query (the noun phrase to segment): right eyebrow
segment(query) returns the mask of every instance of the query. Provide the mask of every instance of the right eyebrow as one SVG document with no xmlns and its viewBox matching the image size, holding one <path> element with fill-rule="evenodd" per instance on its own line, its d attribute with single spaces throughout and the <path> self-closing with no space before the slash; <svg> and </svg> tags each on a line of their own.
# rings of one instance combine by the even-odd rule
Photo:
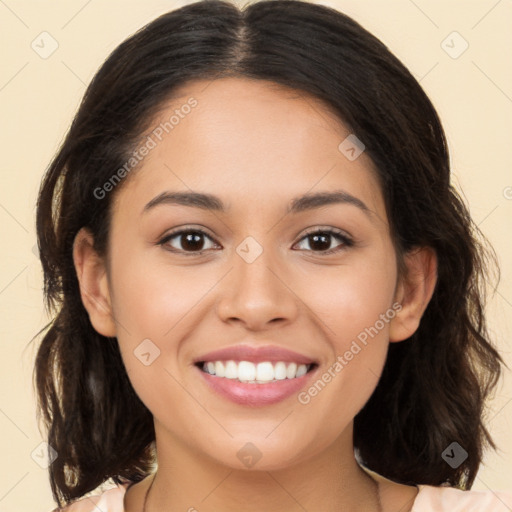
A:
<svg viewBox="0 0 512 512">
<path fill-rule="evenodd" d="M 189 192 L 173 192 L 165 191 L 158 195 L 145 205 L 143 213 L 159 205 L 166 204 L 174 204 L 216 211 L 225 212 L 226 208 L 221 199 L 216 196 L 207 193 Z"/>
</svg>

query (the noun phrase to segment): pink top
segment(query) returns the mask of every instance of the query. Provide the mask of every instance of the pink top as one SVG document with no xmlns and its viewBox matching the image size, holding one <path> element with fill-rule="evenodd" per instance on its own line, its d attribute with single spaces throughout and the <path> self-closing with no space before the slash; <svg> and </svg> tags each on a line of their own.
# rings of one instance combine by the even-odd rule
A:
<svg viewBox="0 0 512 512">
<path fill-rule="evenodd" d="M 439 487 L 424 485 L 417 485 L 419 490 L 410 512 L 512 512 L 512 492 L 504 491 L 481 491 L 475 490 L 463 491 L 449 487 Z M 124 512 L 123 499 L 129 484 L 122 484 L 108 490 L 98 495 L 80 499 L 60 510 L 67 512 L 113 512 Z M 51 512 L 59 512 L 57 508 Z"/>
</svg>

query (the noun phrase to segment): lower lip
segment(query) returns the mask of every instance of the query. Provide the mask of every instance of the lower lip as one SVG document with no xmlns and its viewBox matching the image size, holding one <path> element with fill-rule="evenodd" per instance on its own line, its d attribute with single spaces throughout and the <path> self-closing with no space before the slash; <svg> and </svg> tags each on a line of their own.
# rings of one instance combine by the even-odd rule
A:
<svg viewBox="0 0 512 512">
<path fill-rule="evenodd" d="M 238 379 L 231 379 L 214 376 L 201 370 L 195 365 L 196 370 L 200 373 L 210 387 L 215 391 L 226 398 L 238 404 L 256 407 L 277 403 L 299 392 L 307 383 L 318 367 L 314 368 L 304 375 L 300 377 L 291 379 L 285 379 L 265 384 L 253 384 L 240 382 Z"/>
</svg>

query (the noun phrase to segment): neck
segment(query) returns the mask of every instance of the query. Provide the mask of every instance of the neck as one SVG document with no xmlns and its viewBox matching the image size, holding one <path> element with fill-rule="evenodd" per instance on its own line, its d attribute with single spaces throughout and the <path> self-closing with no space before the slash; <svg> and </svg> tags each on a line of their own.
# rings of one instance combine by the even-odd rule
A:
<svg viewBox="0 0 512 512">
<path fill-rule="evenodd" d="M 295 465 L 273 470 L 257 470 L 257 463 L 253 469 L 240 470 L 220 465 L 215 461 L 199 455 L 180 443 L 175 442 L 167 444 L 157 435 L 158 469 L 147 495 L 145 512 L 153 512 L 157 510 L 180 510 L 210 512 L 221 510 L 225 512 L 239 512 L 241 503 L 245 512 L 258 512 L 262 510 L 269 512 L 298 509 L 314 512 L 338 512 L 345 509 L 354 512 L 377 512 L 381 510 L 377 484 L 358 464 L 354 456 L 352 441 L 352 429 L 348 433 L 344 432 L 335 443 L 316 455 Z"/>
</svg>

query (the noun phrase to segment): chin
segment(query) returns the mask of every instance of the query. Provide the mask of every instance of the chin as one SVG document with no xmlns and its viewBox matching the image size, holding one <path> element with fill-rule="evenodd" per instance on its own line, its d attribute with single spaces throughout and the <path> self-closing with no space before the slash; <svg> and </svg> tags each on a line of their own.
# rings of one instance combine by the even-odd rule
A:
<svg viewBox="0 0 512 512">
<path fill-rule="evenodd" d="M 261 436 L 249 436 L 245 435 L 231 439 L 223 446 L 215 445 L 221 449 L 214 452 L 209 451 L 205 454 L 220 464 L 235 470 L 260 471 L 274 471 L 286 469 L 299 463 L 308 456 L 306 452 L 311 452 L 311 447 L 294 445 L 290 443 L 290 438 L 285 439 L 277 436 L 271 440 L 263 435 Z"/>
</svg>

